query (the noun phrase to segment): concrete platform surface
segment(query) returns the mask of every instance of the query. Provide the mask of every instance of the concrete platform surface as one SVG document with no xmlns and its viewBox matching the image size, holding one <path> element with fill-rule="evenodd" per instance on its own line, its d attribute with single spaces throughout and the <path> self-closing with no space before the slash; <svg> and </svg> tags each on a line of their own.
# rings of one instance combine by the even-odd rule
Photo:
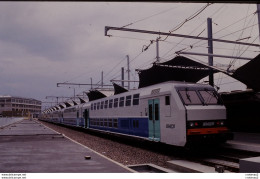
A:
<svg viewBox="0 0 260 179">
<path fill-rule="evenodd" d="M 128 168 L 105 157 L 100 155 L 93 151 L 73 141 L 35 121 L 23 120 L 0 130 L 0 159 L 1 157 L 0 166 L 0 173 L 129 173 L 134 171 Z"/>
<path fill-rule="evenodd" d="M 231 140 L 227 142 L 224 146 L 224 147 L 231 148 L 256 152 L 260 152 L 260 133 L 248 133 L 234 132 L 234 140 Z"/>
<path fill-rule="evenodd" d="M 240 173 L 260 173 L 260 157 L 254 157 L 252 158 L 242 159 L 239 161 L 240 167 Z"/>
</svg>

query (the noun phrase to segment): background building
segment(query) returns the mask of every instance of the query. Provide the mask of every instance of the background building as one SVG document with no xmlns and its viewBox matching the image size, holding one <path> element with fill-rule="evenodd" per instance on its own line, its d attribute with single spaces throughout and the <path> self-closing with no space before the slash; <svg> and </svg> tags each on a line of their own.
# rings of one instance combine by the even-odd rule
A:
<svg viewBox="0 0 260 179">
<path fill-rule="evenodd" d="M 36 115 L 40 113 L 41 111 L 41 101 L 30 98 L 26 98 L 10 96 L 0 96 L 0 115 L 5 116 L 27 116 L 29 112 L 32 114 Z"/>
</svg>

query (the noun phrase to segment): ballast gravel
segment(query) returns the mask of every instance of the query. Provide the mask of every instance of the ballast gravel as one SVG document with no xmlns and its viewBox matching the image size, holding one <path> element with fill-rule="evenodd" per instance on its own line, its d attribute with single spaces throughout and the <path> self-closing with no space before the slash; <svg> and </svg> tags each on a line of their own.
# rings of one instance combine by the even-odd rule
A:
<svg viewBox="0 0 260 179">
<path fill-rule="evenodd" d="M 42 121 L 39 121 L 48 127 L 58 132 L 63 134 L 68 137 L 99 153 L 107 157 L 124 165 L 133 165 L 151 163 L 163 167 L 167 167 L 166 162 L 172 160 L 171 157 L 155 151 L 149 150 L 144 149 L 137 146 L 133 146 L 115 141 L 112 137 L 111 139 L 98 136 L 69 128 L 58 125 L 53 124 Z"/>
</svg>

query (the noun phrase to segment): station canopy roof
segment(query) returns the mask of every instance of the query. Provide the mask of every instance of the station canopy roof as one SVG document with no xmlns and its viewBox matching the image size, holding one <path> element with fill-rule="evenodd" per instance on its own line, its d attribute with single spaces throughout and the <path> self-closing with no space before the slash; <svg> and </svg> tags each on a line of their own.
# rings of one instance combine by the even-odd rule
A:
<svg viewBox="0 0 260 179">
<path fill-rule="evenodd" d="M 220 72 L 224 73 L 237 80 L 245 84 L 249 88 L 253 89 L 256 92 L 260 92 L 260 69 L 259 71 L 260 63 L 260 54 L 254 58 L 244 65 L 236 69 L 234 73 L 230 73 L 224 70 L 215 67 L 211 67 L 206 64 L 202 62 L 197 62 L 188 58 L 181 56 L 177 56 L 171 60 L 161 63 L 154 63 L 152 67 L 148 69 L 142 70 L 137 70 L 139 73 L 139 88 L 140 88 L 167 81 L 175 81 L 190 82 L 195 83 L 209 75 L 210 69 L 215 73 Z"/>
<path fill-rule="evenodd" d="M 79 104 L 73 100 L 72 101 L 74 106 L 77 105 Z"/>
<path fill-rule="evenodd" d="M 80 100 L 80 104 L 85 103 L 87 102 L 83 99 L 79 97 L 78 97 Z"/>
<path fill-rule="evenodd" d="M 123 93 L 128 91 L 128 90 L 121 86 L 115 83 L 113 83 L 114 89 L 114 95 Z"/>
<path fill-rule="evenodd" d="M 252 88 L 255 92 L 259 92 L 260 90 L 260 54 L 255 57 L 255 58 L 251 60 L 247 63 L 236 70 L 231 76 L 232 77 L 240 81 L 246 85 L 247 85 L 248 88 Z"/>
<path fill-rule="evenodd" d="M 203 78 L 209 75 L 210 70 L 208 66 L 185 57 L 181 56 L 177 56 L 171 60 L 161 63 L 154 63 L 152 67 L 148 69 L 144 70 L 137 70 L 139 74 L 139 88 L 140 88 L 167 81 L 174 81 L 191 82 L 195 83 L 202 79 Z M 218 70 L 214 69 L 212 69 L 213 73 L 219 72 Z"/>
<path fill-rule="evenodd" d="M 89 99 L 89 101 L 91 101 L 103 98 L 108 97 L 106 95 L 101 92 L 97 90 L 90 90 L 87 94 L 87 95 Z"/>
<path fill-rule="evenodd" d="M 63 105 L 59 104 L 59 106 L 61 109 L 65 108 Z"/>
</svg>

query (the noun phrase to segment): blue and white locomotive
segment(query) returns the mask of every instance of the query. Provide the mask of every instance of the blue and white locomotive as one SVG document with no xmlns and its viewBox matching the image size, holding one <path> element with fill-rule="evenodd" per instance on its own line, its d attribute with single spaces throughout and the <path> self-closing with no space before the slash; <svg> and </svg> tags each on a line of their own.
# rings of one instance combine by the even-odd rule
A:
<svg viewBox="0 0 260 179">
<path fill-rule="evenodd" d="M 171 81 L 169 81 L 134 90 L 94 100 L 93 99 L 85 103 L 61 109 L 51 110 L 43 112 L 40 119 L 43 120 L 100 131 L 104 131 L 154 141 L 176 146 L 184 146 L 195 141 L 201 141 L 208 140 L 222 142 L 232 138 L 232 135 L 227 128 L 226 109 L 219 95 L 214 88 L 208 85 Z"/>
</svg>

